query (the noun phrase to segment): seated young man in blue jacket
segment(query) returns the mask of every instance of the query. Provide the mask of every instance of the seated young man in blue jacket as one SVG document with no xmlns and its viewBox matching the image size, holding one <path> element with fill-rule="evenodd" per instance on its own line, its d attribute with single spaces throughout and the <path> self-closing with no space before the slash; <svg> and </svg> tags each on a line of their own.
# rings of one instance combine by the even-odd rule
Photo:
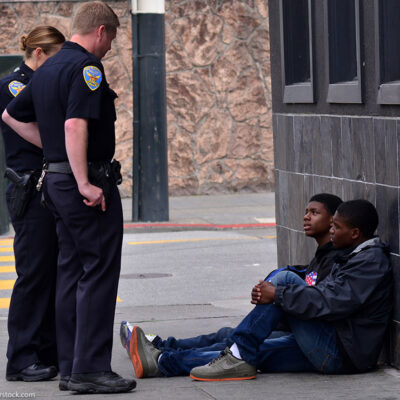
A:
<svg viewBox="0 0 400 400">
<path fill-rule="evenodd" d="M 138 327 L 134 327 L 130 345 L 130 352 L 137 377 L 145 377 L 154 376 L 160 373 L 167 376 L 187 375 L 193 367 L 205 364 L 217 356 L 225 347 L 233 344 L 232 335 L 233 328 L 223 328 L 215 334 L 205 335 L 193 338 L 177 340 L 169 337 L 166 341 L 154 340 L 152 344 L 146 339 L 142 330 Z M 341 200 L 336 196 L 328 194 L 319 194 L 311 198 L 304 217 L 304 229 L 307 236 L 315 238 L 318 244 L 317 252 L 307 271 L 306 282 L 310 285 L 319 284 L 329 273 L 332 267 L 334 258 L 339 254 L 343 254 L 343 250 L 334 250 L 331 242 L 329 231 L 333 215 Z M 293 338 L 293 334 L 288 334 L 271 340 L 271 336 L 259 346 L 258 353 L 257 368 L 263 371 L 283 371 L 314 370 L 304 363 L 304 355 Z"/>
</svg>

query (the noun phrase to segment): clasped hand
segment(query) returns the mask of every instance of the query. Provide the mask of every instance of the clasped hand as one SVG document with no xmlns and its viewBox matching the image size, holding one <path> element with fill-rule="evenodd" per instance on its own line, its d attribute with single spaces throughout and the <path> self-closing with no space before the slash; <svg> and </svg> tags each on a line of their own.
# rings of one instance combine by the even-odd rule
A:
<svg viewBox="0 0 400 400">
<path fill-rule="evenodd" d="M 256 305 L 261 304 L 268 304 L 273 302 L 274 300 L 275 290 L 275 286 L 272 284 L 268 282 L 260 280 L 259 283 L 254 286 L 251 293 L 251 299 L 252 297 L 251 303 Z"/>
</svg>

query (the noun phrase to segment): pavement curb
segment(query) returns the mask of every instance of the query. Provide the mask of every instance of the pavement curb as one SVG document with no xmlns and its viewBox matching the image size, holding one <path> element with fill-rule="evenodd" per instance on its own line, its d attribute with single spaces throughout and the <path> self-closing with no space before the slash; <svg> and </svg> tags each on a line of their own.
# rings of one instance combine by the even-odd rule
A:
<svg viewBox="0 0 400 400">
<path fill-rule="evenodd" d="M 253 229 L 259 229 L 271 227 L 276 227 L 276 223 L 253 223 L 231 224 L 198 224 L 194 223 L 190 224 L 170 223 L 124 223 L 124 231 L 132 233 L 133 232 L 157 232 L 180 231 L 203 230 L 217 231 L 230 230 Z"/>
</svg>

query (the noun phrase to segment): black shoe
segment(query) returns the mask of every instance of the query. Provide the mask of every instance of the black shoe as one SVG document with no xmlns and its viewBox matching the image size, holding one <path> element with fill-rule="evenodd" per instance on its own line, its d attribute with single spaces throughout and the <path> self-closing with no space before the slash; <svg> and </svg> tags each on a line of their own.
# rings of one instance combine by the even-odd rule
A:
<svg viewBox="0 0 400 400">
<path fill-rule="evenodd" d="M 53 366 L 47 366 L 40 363 L 35 363 L 31 365 L 14 374 L 6 374 L 6 381 L 22 381 L 29 382 L 42 381 L 49 380 L 53 378 L 57 375 L 57 368 Z"/>
<path fill-rule="evenodd" d="M 61 391 L 65 391 L 69 390 L 68 385 L 68 384 L 70 380 L 70 376 L 60 376 L 59 383 L 59 390 Z"/>
<path fill-rule="evenodd" d="M 68 390 L 75 391 L 81 393 L 122 393 L 132 391 L 136 386 L 136 380 L 129 380 L 125 379 L 113 372 L 101 372 L 99 373 L 72 374 L 68 384 Z"/>
</svg>

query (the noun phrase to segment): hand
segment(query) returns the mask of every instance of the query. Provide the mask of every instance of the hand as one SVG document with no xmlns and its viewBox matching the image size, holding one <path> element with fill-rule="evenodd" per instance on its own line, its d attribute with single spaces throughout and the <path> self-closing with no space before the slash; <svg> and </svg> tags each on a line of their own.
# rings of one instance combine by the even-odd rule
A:
<svg viewBox="0 0 400 400">
<path fill-rule="evenodd" d="M 260 280 L 259 283 L 254 286 L 251 293 L 251 299 L 252 297 L 251 303 L 254 304 L 259 304 L 259 302 L 261 298 L 261 291 L 260 286 L 263 281 Z"/>
<path fill-rule="evenodd" d="M 87 183 L 78 186 L 80 194 L 84 197 L 83 201 L 86 206 L 93 207 L 100 205 L 103 212 L 106 211 L 106 207 L 105 198 L 102 189 L 87 182 Z"/>
<path fill-rule="evenodd" d="M 251 303 L 254 304 L 269 304 L 273 302 L 274 300 L 275 290 L 275 286 L 268 282 L 267 282 L 260 280 L 258 284 L 253 287 L 251 294 L 252 298 Z"/>
</svg>

